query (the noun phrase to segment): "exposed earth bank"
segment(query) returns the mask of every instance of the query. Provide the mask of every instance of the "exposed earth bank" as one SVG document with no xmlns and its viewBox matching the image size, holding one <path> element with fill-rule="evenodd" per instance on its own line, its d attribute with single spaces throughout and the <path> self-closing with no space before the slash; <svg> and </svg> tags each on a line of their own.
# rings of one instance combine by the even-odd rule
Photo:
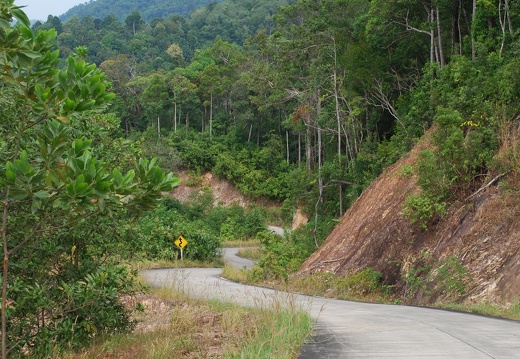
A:
<svg viewBox="0 0 520 359">
<path fill-rule="evenodd" d="M 382 272 L 384 284 L 395 286 L 395 292 L 411 304 L 432 304 L 440 300 L 459 300 L 468 304 L 474 302 L 488 302 L 506 306 L 520 298 L 520 175 L 513 171 L 493 182 L 494 174 L 490 174 L 480 189 L 468 189 L 469 196 L 452 204 L 448 209 L 448 214 L 424 230 L 417 225 L 413 225 L 402 215 L 402 204 L 406 197 L 420 190 L 417 184 L 417 179 L 409 170 L 416 162 L 419 151 L 426 146 L 423 141 L 406 156 L 389 168 L 371 185 L 345 214 L 342 219 L 320 248 L 305 261 L 298 274 L 302 275 L 322 271 L 333 272 L 340 277 L 369 267 Z M 456 293 L 458 284 L 463 284 L 465 289 L 463 294 Z M 459 263 L 467 269 L 467 275 L 461 275 Z M 432 287 L 435 281 L 443 285 L 437 291 Z M 481 188 L 490 183 L 489 187 Z"/>
</svg>

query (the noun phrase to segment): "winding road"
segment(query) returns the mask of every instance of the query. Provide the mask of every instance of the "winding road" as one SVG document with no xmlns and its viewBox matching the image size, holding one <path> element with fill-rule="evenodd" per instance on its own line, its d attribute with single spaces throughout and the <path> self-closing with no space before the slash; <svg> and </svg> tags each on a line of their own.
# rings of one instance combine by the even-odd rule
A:
<svg viewBox="0 0 520 359">
<path fill-rule="evenodd" d="M 243 285 L 220 278 L 221 269 L 191 268 L 189 269 L 166 269 L 143 271 L 142 275 L 150 285 L 174 288 L 196 298 L 229 301 L 246 306 L 268 307 L 274 302 L 279 302 L 295 304 L 308 311 L 317 322 L 313 335 L 301 350 L 298 359 L 343 358 L 455 358 L 459 359 L 494 358 L 520 358 L 520 322 L 464 313 L 427 308 L 407 306 L 372 304 L 296 295 L 264 288 Z M 251 261 L 236 256 L 237 248 L 226 248 L 224 254 L 225 260 L 235 267 L 248 267 L 252 265 Z"/>
</svg>

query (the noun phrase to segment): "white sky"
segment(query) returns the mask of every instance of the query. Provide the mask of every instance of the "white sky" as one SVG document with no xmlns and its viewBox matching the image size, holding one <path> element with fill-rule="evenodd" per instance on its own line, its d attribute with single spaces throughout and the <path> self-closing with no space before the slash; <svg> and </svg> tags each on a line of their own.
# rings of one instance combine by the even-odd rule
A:
<svg viewBox="0 0 520 359">
<path fill-rule="evenodd" d="M 15 0 L 14 4 L 18 6 L 28 5 L 22 10 L 26 13 L 30 20 L 46 20 L 49 15 L 59 16 L 63 14 L 71 8 L 78 4 L 88 2 L 88 0 Z"/>
</svg>

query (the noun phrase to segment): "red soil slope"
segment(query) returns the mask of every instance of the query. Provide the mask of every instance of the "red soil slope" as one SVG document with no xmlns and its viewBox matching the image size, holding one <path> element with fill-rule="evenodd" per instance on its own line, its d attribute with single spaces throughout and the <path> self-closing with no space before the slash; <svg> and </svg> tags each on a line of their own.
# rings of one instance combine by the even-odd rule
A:
<svg viewBox="0 0 520 359">
<path fill-rule="evenodd" d="M 466 302 L 487 301 L 499 304 L 507 304 L 520 298 L 520 174 L 512 172 L 500 180 L 509 186 L 490 186 L 469 199 L 452 204 L 447 215 L 425 231 L 410 223 L 402 214 L 402 204 L 406 196 L 419 190 L 414 176 L 409 174 L 410 166 L 416 162 L 419 151 L 424 147 L 425 143 L 417 145 L 409 155 L 387 169 L 362 195 L 348 211 L 320 248 L 308 258 L 301 268 L 299 274 L 327 271 L 341 276 L 370 267 L 382 272 L 384 283 L 396 285 L 397 291 L 405 291 L 401 277 L 412 269 L 420 266 L 426 252 L 433 258 L 442 260 L 455 255 L 468 271 L 471 278 L 466 284 L 467 292 L 463 298 Z M 443 294 L 427 295 L 423 293 L 410 301 L 423 304 L 435 302 Z"/>
</svg>

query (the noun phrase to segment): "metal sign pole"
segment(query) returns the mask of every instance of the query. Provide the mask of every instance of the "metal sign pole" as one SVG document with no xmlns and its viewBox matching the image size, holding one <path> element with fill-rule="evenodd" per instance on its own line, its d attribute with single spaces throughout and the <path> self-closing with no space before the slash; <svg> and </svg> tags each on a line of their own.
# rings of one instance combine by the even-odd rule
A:
<svg viewBox="0 0 520 359">
<path fill-rule="evenodd" d="M 183 251 L 182 247 L 180 251 L 181 255 L 181 262 L 183 259 Z"/>
</svg>

